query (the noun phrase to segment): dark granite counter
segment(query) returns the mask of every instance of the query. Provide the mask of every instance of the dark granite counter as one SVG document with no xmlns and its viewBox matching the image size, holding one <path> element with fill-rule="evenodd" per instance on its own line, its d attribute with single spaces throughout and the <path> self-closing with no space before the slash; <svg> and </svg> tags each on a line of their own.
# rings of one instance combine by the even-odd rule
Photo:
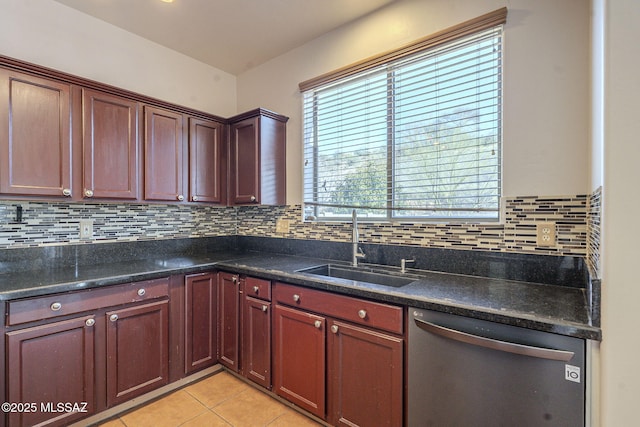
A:
<svg viewBox="0 0 640 427">
<path fill-rule="evenodd" d="M 92 252 L 91 256 L 75 253 L 75 263 L 67 253 L 63 258 L 65 262 L 47 263 L 36 257 L 41 262 L 29 261 L 24 254 L 11 254 L 15 259 L 4 257 L 0 261 L 0 300 L 6 300 L 93 288 L 178 274 L 184 274 L 217 269 L 247 274 L 349 295 L 421 308 L 431 309 L 486 320 L 587 339 L 601 340 L 601 329 L 592 325 L 588 291 L 585 287 L 538 283 L 506 279 L 414 269 L 410 272 L 421 275 L 419 280 L 399 288 L 301 273 L 296 271 L 329 262 L 344 262 L 331 257 L 325 252 L 315 256 L 306 255 L 278 254 L 266 250 L 255 251 L 224 241 L 194 248 L 190 246 L 177 251 L 163 251 L 150 242 L 143 252 L 129 252 L 123 246 L 108 256 Z"/>
</svg>

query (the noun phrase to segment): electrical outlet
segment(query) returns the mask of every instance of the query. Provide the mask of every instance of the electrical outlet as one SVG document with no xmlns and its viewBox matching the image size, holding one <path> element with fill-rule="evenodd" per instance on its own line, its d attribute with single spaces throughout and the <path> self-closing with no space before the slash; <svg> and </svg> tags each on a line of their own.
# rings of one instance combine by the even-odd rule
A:
<svg viewBox="0 0 640 427">
<path fill-rule="evenodd" d="M 276 233 L 288 233 L 289 231 L 289 220 L 280 219 L 276 221 Z"/>
<path fill-rule="evenodd" d="M 537 246 L 556 246 L 556 224 L 553 222 L 546 222 L 542 223 L 536 223 L 537 241 Z"/>
<path fill-rule="evenodd" d="M 93 222 L 92 220 L 84 219 L 85 220 L 80 220 L 80 238 L 83 239 L 88 239 L 92 238 L 93 234 Z"/>
</svg>

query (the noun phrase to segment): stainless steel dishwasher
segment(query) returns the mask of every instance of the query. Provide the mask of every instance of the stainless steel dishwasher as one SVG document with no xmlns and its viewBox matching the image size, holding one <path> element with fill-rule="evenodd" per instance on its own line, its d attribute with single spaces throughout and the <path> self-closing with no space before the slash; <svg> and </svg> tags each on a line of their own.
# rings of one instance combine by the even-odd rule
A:
<svg viewBox="0 0 640 427">
<path fill-rule="evenodd" d="M 466 427 L 495 426 L 560 426 L 564 427 L 585 426 L 585 341 L 581 339 L 422 309 L 410 308 L 408 347 L 408 426 Z"/>
</svg>

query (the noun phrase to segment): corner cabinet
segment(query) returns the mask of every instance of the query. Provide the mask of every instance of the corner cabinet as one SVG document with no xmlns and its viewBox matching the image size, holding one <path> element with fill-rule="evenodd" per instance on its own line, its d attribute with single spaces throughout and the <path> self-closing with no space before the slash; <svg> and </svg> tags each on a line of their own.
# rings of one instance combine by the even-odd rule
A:
<svg viewBox="0 0 640 427">
<path fill-rule="evenodd" d="M 288 118 L 263 109 L 257 109 L 231 119 L 230 131 L 229 192 L 229 205 L 253 204 L 272 205 L 284 205 L 286 201 L 286 124 Z"/>
<path fill-rule="evenodd" d="M 72 121 L 71 102 L 71 85 L 60 82 L 7 70 L 0 69 L 0 193 L 19 196 L 44 196 L 58 198 L 72 197 L 72 149 L 71 126 Z"/>
<path fill-rule="evenodd" d="M 217 331 L 218 295 L 217 274 L 212 272 L 187 275 L 185 279 L 185 373 L 189 374 L 216 364 L 218 359 L 218 335 Z"/>
<path fill-rule="evenodd" d="M 232 371 L 236 372 L 267 389 L 271 389 L 271 281 L 267 280 L 224 272 L 220 272 L 219 277 L 219 309 L 220 363 Z"/>
</svg>

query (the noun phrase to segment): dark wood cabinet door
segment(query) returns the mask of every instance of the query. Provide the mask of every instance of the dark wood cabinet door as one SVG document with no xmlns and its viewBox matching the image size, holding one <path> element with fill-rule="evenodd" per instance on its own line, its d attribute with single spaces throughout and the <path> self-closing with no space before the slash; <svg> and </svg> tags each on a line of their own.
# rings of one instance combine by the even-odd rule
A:
<svg viewBox="0 0 640 427">
<path fill-rule="evenodd" d="M 131 199 L 138 199 L 138 155 L 139 151 L 138 134 L 138 116 L 139 106 L 137 102 L 87 89 L 82 89 L 83 113 L 83 161 L 84 165 L 83 174 L 83 198 L 90 198 Z"/>
<path fill-rule="evenodd" d="M 328 419 L 334 425 L 357 426 L 401 426 L 403 421 L 403 339 L 398 337 L 342 322 L 331 320 L 329 324 L 328 349 L 328 368 L 327 373 L 329 398 L 328 407 Z"/>
<path fill-rule="evenodd" d="M 243 375 L 249 379 L 266 388 L 271 388 L 271 303 L 250 297 L 245 297 L 244 306 L 244 311 L 242 321 L 243 326 L 242 355 L 242 365 Z"/>
<path fill-rule="evenodd" d="M 219 294 L 219 337 L 220 343 L 219 347 L 220 355 L 219 362 L 235 372 L 239 372 L 240 320 L 240 297 L 239 293 L 240 285 L 238 276 L 229 273 L 221 272 L 219 275 L 219 284 L 218 288 Z"/>
<path fill-rule="evenodd" d="M 230 200 L 231 204 L 241 204 L 260 203 L 260 131 L 259 129 L 260 117 L 253 117 L 241 121 L 232 125 L 231 130 L 230 162 L 231 172 Z"/>
<path fill-rule="evenodd" d="M 326 371 L 325 358 L 326 351 L 325 334 L 326 321 L 324 317 L 279 305 L 274 308 L 273 375 L 273 382 L 276 393 L 284 398 L 319 417 L 325 418 L 325 375 Z"/>
<path fill-rule="evenodd" d="M 218 356 L 217 343 L 217 307 L 218 303 L 217 292 L 217 275 L 212 272 L 185 276 L 185 323 L 186 327 L 185 348 L 185 356 L 186 360 L 185 371 L 188 374 L 217 363 Z"/>
<path fill-rule="evenodd" d="M 0 70 L 0 193 L 20 195 L 67 197 L 71 196 L 71 155 L 72 151 L 70 129 L 72 117 L 70 103 L 70 85 L 6 70 Z"/>
<path fill-rule="evenodd" d="M 168 383 L 168 349 L 168 299 L 156 302 L 109 311 L 106 314 L 107 329 L 106 340 L 107 362 L 107 406 L 112 406 L 126 401 Z"/>
<path fill-rule="evenodd" d="M 95 320 L 93 316 L 85 316 L 77 318 L 23 329 L 6 333 L 7 356 L 8 402 L 35 403 L 37 411 L 9 413 L 9 422 L 10 426 L 59 425 L 67 425 L 74 421 L 92 414 L 95 408 L 94 395 L 94 327 Z M 86 401 L 86 412 L 56 412 L 57 404 L 67 402 L 83 405 Z"/>
<path fill-rule="evenodd" d="M 146 200 L 181 201 L 185 198 L 184 183 L 185 160 L 183 141 L 183 116 L 179 113 L 152 107 L 145 106 L 145 169 L 145 184 L 144 195 Z"/>
<path fill-rule="evenodd" d="M 223 203 L 226 192 L 224 191 L 226 186 L 223 137 L 223 124 L 212 121 L 190 118 L 189 135 L 189 175 L 190 179 L 189 192 L 189 201 L 199 202 Z"/>
</svg>

